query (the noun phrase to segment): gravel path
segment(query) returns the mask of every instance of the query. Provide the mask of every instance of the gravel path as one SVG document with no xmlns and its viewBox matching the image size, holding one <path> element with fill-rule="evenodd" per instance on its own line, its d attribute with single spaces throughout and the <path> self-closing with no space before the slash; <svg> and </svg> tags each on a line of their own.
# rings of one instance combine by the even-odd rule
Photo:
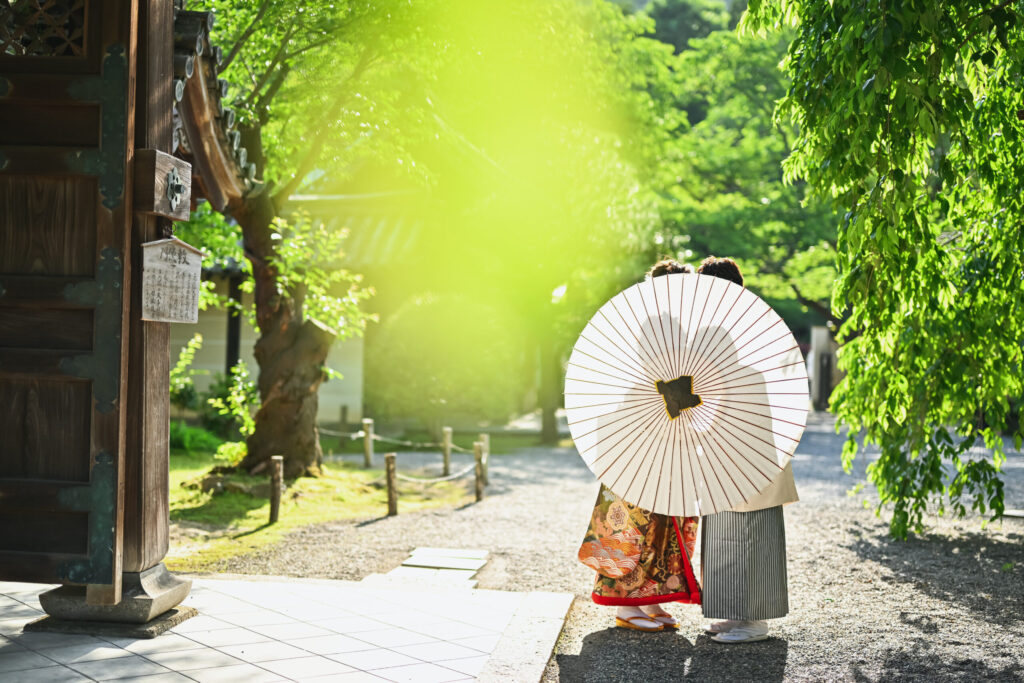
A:
<svg viewBox="0 0 1024 683">
<path fill-rule="evenodd" d="M 579 593 L 589 583 L 592 572 L 574 559 L 597 493 L 597 483 L 573 448 L 519 450 L 515 455 L 493 456 L 489 466 L 490 485 L 482 502 L 453 509 L 438 509 L 404 513 L 399 500 L 399 516 L 325 523 L 291 533 L 286 541 L 259 555 L 237 558 L 216 569 L 220 571 L 358 580 L 371 573 L 389 571 L 400 564 L 414 547 L 482 548 L 491 552 L 487 565 L 477 574 L 481 588 L 516 591 L 544 590 Z M 429 463 L 437 471 L 438 454 L 399 453 L 399 472 Z M 457 471 L 472 461 L 472 456 L 452 454 L 452 471 Z M 352 461 L 363 461 L 361 454 Z"/>
<path fill-rule="evenodd" d="M 491 460 L 491 485 L 483 502 L 451 510 L 425 511 L 362 521 L 325 524 L 295 532 L 283 543 L 257 557 L 237 559 L 221 567 L 222 571 L 352 579 L 395 568 L 415 546 L 485 548 L 492 552 L 489 563 L 478 575 L 481 589 L 569 591 L 577 596 L 543 680 L 548 681 L 757 681 L 1024 680 L 1024 519 L 1008 519 L 983 531 L 977 518 L 956 522 L 936 518 L 928 535 L 901 543 L 887 538 L 887 522 L 862 507 L 862 496 L 850 497 L 846 492 L 856 479 L 843 474 L 838 460 L 841 441 L 825 420 L 812 419 L 793 465 L 802 502 L 786 507 L 791 615 L 773 623 L 769 640 L 738 646 L 720 646 L 702 635 L 699 608 L 679 605 L 670 608 L 683 625 L 677 633 L 642 634 L 611 628 L 612 610 L 589 602 L 592 572 L 574 560 L 598 486 L 573 449 L 529 449 Z M 1024 508 L 1024 455 L 1011 453 L 1005 469 L 1007 507 Z M 437 459 L 436 455 L 402 454 L 400 468 Z M 868 459 L 857 460 L 860 476 Z"/>
</svg>

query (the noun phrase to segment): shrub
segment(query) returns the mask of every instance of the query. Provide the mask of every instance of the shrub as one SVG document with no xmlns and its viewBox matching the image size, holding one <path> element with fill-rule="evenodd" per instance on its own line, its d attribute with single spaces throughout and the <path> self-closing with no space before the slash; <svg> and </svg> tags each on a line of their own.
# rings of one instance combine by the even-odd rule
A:
<svg viewBox="0 0 1024 683">
<path fill-rule="evenodd" d="M 232 439 L 238 436 L 247 436 L 252 433 L 254 427 L 253 416 L 259 405 L 258 389 L 250 377 L 244 361 L 240 361 L 233 367 L 230 375 L 216 374 L 199 407 L 199 414 L 201 425 L 225 439 Z"/>
<path fill-rule="evenodd" d="M 202 345 L 203 340 L 202 335 L 197 333 L 180 351 L 176 362 L 170 370 L 170 403 L 181 411 L 188 410 L 196 410 L 200 404 L 200 397 L 193 380 L 194 376 L 205 372 L 190 369 L 196 353 Z"/>
<path fill-rule="evenodd" d="M 219 445 L 214 455 L 214 459 L 220 465 L 234 467 L 243 460 L 247 453 L 246 442 L 236 441 L 228 441 Z"/>
<path fill-rule="evenodd" d="M 182 449 L 188 452 L 198 451 L 215 452 L 221 446 L 222 440 L 215 435 L 204 429 L 187 425 L 182 421 L 171 421 L 170 426 L 170 447 Z"/>
<path fill-rule="evenodd" d="M 255 382 L 251 380 L 248 370 L 244 362 L 240 360 L 231 370 L 230 377 L 223 388 L 223 394 L 211 394 L 207 399 L 206 403 L 223 417 L 230 420 L 232 425 L 243 436 L 247 437 L 253 433 L 255 426 L 253 415 L 259 406 L 259 395 Z"/>
<path fill-rule="evenodd" d="M 415 418 L 437 439 L 444 421 L 462 418 L 495 421 L 506 421 L 519 404 L 525 386 L 522 332 L 512 320 L 493 307 L 455 296 L 423 295 L 410 300 L 384 322 L 366 352 L 366 398 L 371 414 L 381 418 Z"/>
</svg>

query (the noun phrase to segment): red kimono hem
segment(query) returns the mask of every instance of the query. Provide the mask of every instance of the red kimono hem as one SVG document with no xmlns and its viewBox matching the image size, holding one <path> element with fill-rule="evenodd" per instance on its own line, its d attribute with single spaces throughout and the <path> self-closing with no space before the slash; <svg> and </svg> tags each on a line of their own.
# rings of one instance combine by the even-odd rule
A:
<svg viewBox="0 0 1024 683">
<path fill-rule="evenodd" d="M 610 597 L 604 596 L 594 593 L 591 594 L 592 601 L 597 604 L 601 605 L 618 606 L 640 606 L 664 603 L 669 602 L 677 602 L 687 604 L 701 604 L 700 596 L 679 592 L 670 594 L 631 598 L 623 597 Z"/>
</svg>

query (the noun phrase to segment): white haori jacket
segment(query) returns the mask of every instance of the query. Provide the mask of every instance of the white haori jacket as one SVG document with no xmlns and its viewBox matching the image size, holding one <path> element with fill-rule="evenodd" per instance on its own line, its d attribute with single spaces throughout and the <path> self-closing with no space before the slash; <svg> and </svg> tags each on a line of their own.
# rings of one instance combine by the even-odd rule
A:
<svg viewBox="0 0 1024 683">
<path fill-rule="evenodd" d="M 790 461 L 768 487 L 763 490 L 750 500 L 730 509 L 735 512 L 750 512 L 795 502 L 799 500 L 795 485 L 792 467 Z"/>
</svg>

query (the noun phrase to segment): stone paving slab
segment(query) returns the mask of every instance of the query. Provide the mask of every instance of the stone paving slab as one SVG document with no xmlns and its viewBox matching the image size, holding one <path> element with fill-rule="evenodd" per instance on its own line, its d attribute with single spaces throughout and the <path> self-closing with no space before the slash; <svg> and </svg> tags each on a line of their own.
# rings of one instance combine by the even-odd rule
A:
<svg viewBox="0 0 1024 683">
<path fill-rule="evenodd" d="M 123 680 L 270 683 L 281 681 L 438 681 L 539 681 L 573 597 L 558 593 L 518 593 L 437 586 L 427 589 L 395 583 L 383 586 L 355 582 L 255 577 L 196 577 L 186 605 L 201 613 L 154 639 L 141 639 L 24 631 L 25 624 L 43 615 L 37 596 L 52 586 L 0 581 L 0 679 L 5 683 Z"/>
<path fill-rule="evenodd" d="M 471 572 L 475 572 L 480 569 L 486 564 L 486 560 L 482 559 L 473 559 L 446 557 L 439 556 L 418 554 L 414 553 L 402 563 L 402 566 L 409 567 L 418 567 L 440 569 L 467 570 Z"/>
<path fill-rule="evenodd" d="M 386 588 L 391 586 L 406 587 L 413 584 L 424 590 L 431 590 L 437 587 L 444 589 L 460 588 L 467 589 L 475 588 L 478 583 L 475 579 L 469 578 L 474 572 L 459 570 L 441 570 L 400 566 L 386 574 L 371 574 L 362 579 L 361 584 L 375 587 Z"/>
<path fill-rule="evenodd" d="M 451 558 L 459 558 L 477 560 L 486 560 L 490 552 L 482 549 L 466 549 L 460 548 L 456 549 L 448 548 L 422 547 L 417 547 L 412 551 L 411 555 L 416 556 L 425 556 Z"/>
<path fill-rule="evenodd" d="M 403 564 L 387 573 L 386 576 L 408 580 L 410 585 L 423 580 L 431 581 L 446 582 L 453 587 L 458 587 L 459 584 L 466 584 L 462 587 L 473 588 L 476 583 L 473 579 L 476 570 L 472 569 L 443 567 L 434 567 L 419 565 L 409 565 Z"/>
</svg>

